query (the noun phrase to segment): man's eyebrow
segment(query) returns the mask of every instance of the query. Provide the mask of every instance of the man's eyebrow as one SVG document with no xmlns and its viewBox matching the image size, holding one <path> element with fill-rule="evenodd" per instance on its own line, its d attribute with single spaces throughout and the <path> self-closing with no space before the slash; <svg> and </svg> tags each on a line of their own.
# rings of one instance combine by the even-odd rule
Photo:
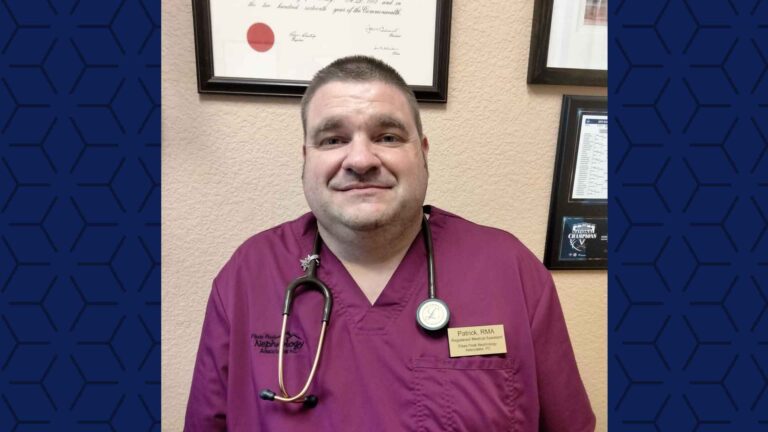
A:
<svg viewBox="0 0 768 432">
<path fill-rule="evenodd" d="M 314 129 L 310 131 L 310 138 L 317 139 L 319 135 L 331 130 L 335 130 L 339 129 L 343 127 L 343 120 L 338 117 L 330 117 L 325 119 L 318 125 Z"/>
<path fill-rule="evenodd" d="M 323 134 L 330 131 L 338 130 L 344 128 L 345 123 L 342 117 L 334 116 L 323 119 L 315 128 L 310 130 L 309 136 L 312 140 L 316 140 Z M 381 129 L 396 129 L 404 132 L 408 132 L 406 125 L 400 120 L 393 116 L 386 114 L 382 114 L 376 116 L 368 122 L 369 124 Z"/>
<path fill-rule="evenodd" d="M 405 132 L 407 128 L 403 122 L 396 118 L 392 116 L 384 114 L 386 115 L 380 115 L 375 117 L 372 121 L 373 124 L 381 128 L 390 129 L 388 128 L 398 129 Z"/>
</svg>

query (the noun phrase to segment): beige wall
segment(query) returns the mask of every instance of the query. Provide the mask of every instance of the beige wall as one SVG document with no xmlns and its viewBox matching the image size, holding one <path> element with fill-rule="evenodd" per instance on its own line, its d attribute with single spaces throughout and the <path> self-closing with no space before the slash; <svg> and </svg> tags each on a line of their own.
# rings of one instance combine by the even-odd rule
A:
<svg viewBox="0 0 768 432">
<path fill-rule="evenodd" d="M 199 335 L 211 280 L 236 247 L 250 235 L 307 211 L 300 185 L 301 133 L 297 99 L 197 95 L 191 0 L 164 0 L 162 16 L 162 241 L 162 430 L 181 430 Z M 500 227 L 515 234 L 541 258 L 543 254 L 562 93 L 604 95 L 605 89 L 593 88 L 525 85 L 533 0 L 499 0 L 487 1 L 453 0 L 453 9 L 448 104 L 422 104 L 424 128 L 431 142 L 428 202 L 480 223 Z M 554 274 L 579 366 L 602 432 L 607 429 L 607 396 L 606 273 L 602 271 L 559 271 Z"/>
</svg>

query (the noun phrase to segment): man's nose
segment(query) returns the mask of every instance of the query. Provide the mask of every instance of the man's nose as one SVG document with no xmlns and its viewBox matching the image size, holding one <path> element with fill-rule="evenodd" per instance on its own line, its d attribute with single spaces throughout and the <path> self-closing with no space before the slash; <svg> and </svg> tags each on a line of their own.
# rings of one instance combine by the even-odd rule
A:
<svg viewBox="0 0 768 432">
<path fill-rule="evenodd" d="M 381 161 L 376 153 L 375 143 L 368 138 L 356 136 L 347 146 L 348 152 L 342 164 L 342 168 L 353 172 L 360 175 L 379 168 L 381 164 Z"/>
</svg>

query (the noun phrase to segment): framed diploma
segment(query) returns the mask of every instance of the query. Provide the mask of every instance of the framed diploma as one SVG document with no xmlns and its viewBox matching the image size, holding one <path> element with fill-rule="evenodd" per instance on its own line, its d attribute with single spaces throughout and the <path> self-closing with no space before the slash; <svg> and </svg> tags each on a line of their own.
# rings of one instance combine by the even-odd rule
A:
<svg viewBox="0 0 768 432">
<path fill-rule="evenodd" d="M 597 86 L 607 86 L 607 36 L 608 0 L 535 0 L 529 57 L 528 83 Z"/>
<path fill-rule="evenodd" d="M 379 58 L 395 68 L 412 88 L 420 101 L 447 102 L 451 7 L 451 0 L 193 0 L 198 84 L 199 93 L 245 94 L 301 97 L 315 72 L 338 58 L 358 54 Z"/>
<path fill-rule="evenodd" d="M 608 118 L 606 97 L 582 96 L 566 96 L 563 100 L 551 198 L 544 263 L 549 269 L 606 269 L 608 252 L 607 185 L 607 136 Z"/>
</svg>

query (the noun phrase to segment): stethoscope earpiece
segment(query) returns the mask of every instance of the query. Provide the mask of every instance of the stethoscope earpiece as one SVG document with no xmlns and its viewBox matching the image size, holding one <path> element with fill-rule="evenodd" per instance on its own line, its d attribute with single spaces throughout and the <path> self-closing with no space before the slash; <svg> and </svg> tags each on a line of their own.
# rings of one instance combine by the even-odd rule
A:
<svg viewBox="0 0 768 432">
<path fill-rule="evenodd" d="M 319 400 L 318 400 L 317 396 L 313 395 L 307 395 L 303 403 L 303 407 L 309 409 L 313 408 L 317 405 Z"/>
<path fill-rule="evenodd" d="M 319 400 L 317 396 L 313 395 L 308 395 L 302 400 L 298 400 L 295 402 L 300 402 L 305 409 L 311 409 L 317 406 Z M 259 397 L 263 400 L 274 401 L 277 395 L 272 391 L 268 389 L 264 389 L 259 393 Z"/>
<path fill-rule="evenodd" d="M 274 392 L 268 389 L 263 389 L 259 394 L 259 396 L 262 400 L 273 401 L 276 395 Z"/>
</svg>

